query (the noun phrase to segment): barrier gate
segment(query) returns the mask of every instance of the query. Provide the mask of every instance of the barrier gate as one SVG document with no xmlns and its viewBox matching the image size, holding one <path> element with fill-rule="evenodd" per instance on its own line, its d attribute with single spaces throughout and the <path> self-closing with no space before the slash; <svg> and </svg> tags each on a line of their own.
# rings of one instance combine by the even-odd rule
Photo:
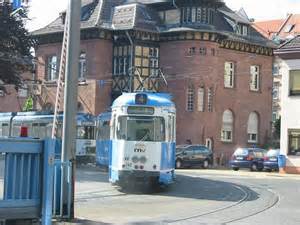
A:
<svg viewBox="0 0 300 225">
<path fill-rule="evenodd" d="M 59 165 L 58 160 L 55 160 L 55 149 L 57 150 L 58 146 L 60 147 L 58 140 L 44 140 L 25 138 L 0 138 L 0 221 L 23 219 L 39 219 L 43 225 L 48 225 L 52 224 L 52 220 L 53 212 L 60 211 L 53 207 L 53 201 L 57 202 L 58 195 L 52 193 L 57 191 L 57 187 L 54 188 L 57 182 L 57 177 L 53 178 Z"/>
</svg>

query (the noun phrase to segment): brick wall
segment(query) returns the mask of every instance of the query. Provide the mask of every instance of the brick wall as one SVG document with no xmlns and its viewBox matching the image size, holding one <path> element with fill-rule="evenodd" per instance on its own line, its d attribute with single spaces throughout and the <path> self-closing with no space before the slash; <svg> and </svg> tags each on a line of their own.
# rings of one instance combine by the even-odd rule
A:
<svg viewBox="0 0 300 225">
<path fill-rule="evenodd" d="M 112 45 L 111 41 L 105 40 L 86 40 L 81 42 L 81 51 L 86 53 L 87 71 L 86 82 L 80 84 L 78 91 L 79 96 L 78 101 L 81 102 L 85 112 L 89 112 L 96 115 L 104 111 L 109 107 L 111 100 L 111 91 L 112 61 Z M 51 55 L 55 55 L 60 56 L 61 52 L 61 44 L 51 44 L 39 46 L 36 53 L 38 59 L 37 74 L 38 79 L 44 80 L 46 75 L 46 70 L 45 66 L 47 57 Z M 48 84 L 43 89 L 42 97 L 43 96 L 42 104 L 51 103 L 53 106 L 55 102 L 56 85 Z M 42 108 L 41 103 L 38 108 Z"/>
<path fill-rule="evenodd" d="M 226 158 L 229 158 L 235 148 L 239 146 L 246 146 L 248 138 L 247 131 L 247 123 L 250 112 L 257 112 L 259 116 L 259 143 L 264 144 L 266 140 L 266 136 L 270 135 L 270 127 L 272 107 L 272 57 L 264 56 L 220 48 L 217 43 L 201 41 L 177 41 L 161 43 L 161 66 L 168 78 L 169 85 L 168 90 L 173 94 L 177 109 L 177 138 L 178 144 L 183 144 L 187 139 L 191 139 L 193 143 L 205 144 L 206 137 L 213 139 L 215 152 L 220 153 L 224 153 Z M 222 117 L 223 113 L 226 109 L 230 109 L 234 115 L 234 125 L 233 142 L 228 144 L 220 141 L 221 137 Z M 224 65 L 225 61 L 231 61 L 235 62 L 235 88 L 231 89 L 224 88 Z M 261 87 L 259 92 L 254 92 L 250 91 L 250 65 L 259 65 L 261 70 Z M 187 88 L 190 83 L 195 87 L 195 106 L 193 112 L 187 112 L 186 107 L 187 93 Z M 197 91 L 198 87 L 204 87 L 206 91 L 205 94 L 205 112 L 197 112 Z M 212 88 L 214 93 L 213 100 L 213 112 L 207 112 L 207 88 Z M 201 55 L 198 50 L 204 46 L 206 49 L 206 55 Z M 195 47 L 197 52 L 193 55 L 189 54 L 189 48 Z"/>
</svg>

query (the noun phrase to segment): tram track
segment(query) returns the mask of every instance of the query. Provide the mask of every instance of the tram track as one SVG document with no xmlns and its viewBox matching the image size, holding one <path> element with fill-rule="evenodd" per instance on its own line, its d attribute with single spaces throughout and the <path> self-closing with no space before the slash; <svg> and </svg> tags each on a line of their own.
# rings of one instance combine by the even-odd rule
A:
<svg viewBox="0 0 300 225">
<path fill-rule="evenodd" d="M 250 200 L 251 196 L 250 190 L 245 190 L 247 189 L 242 186 L 234 183 L 233 187 L 243 192 L 243 197 L 242 195 L 241 199 L 234 203 L 232 203 L 222 207 L 202 213 L 191 216 L 178 219 L 174 220 L 164 221 L 168 224 L 174 224 L 182 222 L 194 221 L 198 219 L 203 218 L 208 216 L 217 215 L 220 213 L 230 213 L 232 210 L 232 214 L 234 213 L 235 209 L 241 206 L 245 203 Z M 221 224 L 229 224 L 243 220 L 259 214 L 264 212 L 272 208 L 280 201 L 280 197 L 277 193 L 270 189 L 266 189 L 272 195 L 272 199 L 270 199 L 270 204 L 256 211 L 246 215 L 240 216 L 227 220 L 219 222 Z"/>
</svg>

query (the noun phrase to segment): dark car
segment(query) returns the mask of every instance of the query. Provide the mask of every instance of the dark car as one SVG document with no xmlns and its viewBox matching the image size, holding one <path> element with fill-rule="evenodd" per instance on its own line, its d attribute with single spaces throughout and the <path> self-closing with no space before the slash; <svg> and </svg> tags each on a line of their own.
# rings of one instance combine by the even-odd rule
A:
<svg viewBox="0 0 300 225">
<path fill-rule="evenodd" d="M 278 157 L 280 153 L 280 150 L 278 149 L 272 149 L 270 150 L 269 150 L 264 158 L 264 168 L 265 170 L 270 172 L 274 170 L 279 170 L 278 161 Z"/>
<path fill-rule="evenodd" d="M 201 166 L 204 168 L 209 168 L 211 164 L 212 166 L 213 160 L 213 155 L 212 151 L 205 146 L 201 145 L 182 145 L 176 147 L 176 168 L 180 168 L 197 166 Z"/>
<path fill-rule="evenodd" d="M 232 156 L 230 163 L 231 168 L 236 171 L 240 169 L 241 168 L 248 168 L 252 171 L 262 171 L 264 167 L 264 158 L 267 152 L 265 149 L 255 148 L 238 148 L 234 153 Z"/>
</svg>

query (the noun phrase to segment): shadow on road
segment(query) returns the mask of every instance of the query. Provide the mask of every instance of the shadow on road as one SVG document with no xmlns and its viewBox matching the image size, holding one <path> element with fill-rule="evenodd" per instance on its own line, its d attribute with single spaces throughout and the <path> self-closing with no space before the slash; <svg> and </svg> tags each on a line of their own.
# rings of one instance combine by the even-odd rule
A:
<svg viewBox="0 0 300 225">
<path fill-rule="evenodd" d="M 158 195 L 171 196 L 182 198 L 189 198 L 206 200 L 221 201 L 226 201 L 237 202 L 246 197 L 245 201 L 254 201 L 259 198 L 259 194 L 247 187 L 242 185 L 238 185 L 230 182 L 220 181 L 214 179 L 210 179 L 197 177 L 193 177 L 181 175 L 177 175 L 176 182 L 169 188 L 165 192 L 157 193 Z"/>
<path fill-rule="evenodd" d="M 171 187 L 156 189 L 149 189 L 142 186 L 134 185 L 128 189 L 124 189 L 113 187 L 111 187 L 117 189 L 121 193 L 128 195 L 132 194 L 137 195 L 150 194 L 152 195 L 181 198 L 186 198 L 207 200 L 218 201 L 224 201 L 237 202 L 246 197 L 246 201 L 254 201 L 259 198 L 259 194 L 247 187 L 242 185 L 238 185 L 234 183 L 205 178 L 198 177 L 194 177 L 182 175 L 177 175 L 175 183 L 170 186 Z M 108 183 L 108 173 L 96 167 L 82 167 L 77 175 L 77 182 L 97 182 Z"/>
</svg>

